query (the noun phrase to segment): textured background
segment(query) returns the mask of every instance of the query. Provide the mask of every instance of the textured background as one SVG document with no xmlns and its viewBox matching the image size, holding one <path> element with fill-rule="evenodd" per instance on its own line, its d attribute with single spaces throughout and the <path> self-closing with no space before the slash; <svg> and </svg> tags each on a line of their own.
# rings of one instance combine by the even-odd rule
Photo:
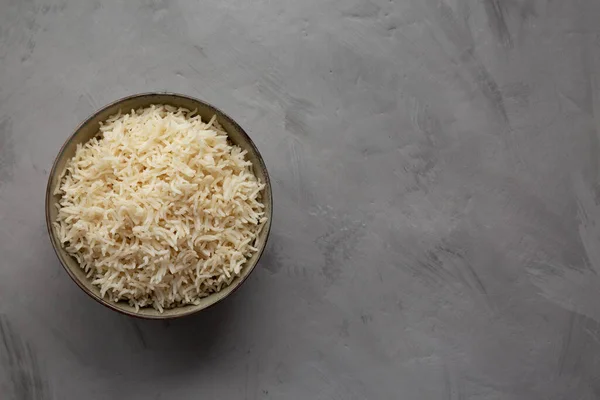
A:
<svg viewBox="0 0 600 400">
<path fill-rule="evenodd" d="M 600 1 L 594 0 L 378 0 L 64 1 L 0 0 L 0 391 L 2 399 L 446 399 L 600 399 L 600 136 Z M 248 130 L 266 159 L 274 183 L 275 217 L 270 246 L 254 275 L 231 299 L 199 315 L 169 323 L 138 321 L 115 314 L 92 301 L 69 280 L 52 252 L 44 224 L 43 199 L 49 168 L 60 146 L 82 119 L 103 105 L 125 95 L 152 90 L 176 91 L 203 98 L 228 112 Z"/>
</svg>

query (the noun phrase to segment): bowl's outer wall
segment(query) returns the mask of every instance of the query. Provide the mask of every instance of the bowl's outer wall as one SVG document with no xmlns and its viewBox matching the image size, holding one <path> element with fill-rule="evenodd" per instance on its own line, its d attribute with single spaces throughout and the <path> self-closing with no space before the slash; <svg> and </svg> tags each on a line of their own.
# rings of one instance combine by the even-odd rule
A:
<svg viewBox="0 0 600 400">
<path fill-rule="evenodd" d="M 200 100 L 183 95 L 168 93 L 148 93 L 123 98 L 103 108 L 80 125 L 75 132 L 65 143 L 56 159 L 50 174 L 46 196 L 46 217 L 50 236 L 55 252 L 71 278 L 87 293 L 96 300 L 114 310 L 133 316 L 154 319 L 165 319 L 185 316 L 209 307 L 231 294 L 245 280 L 255 267 L 266 245 L 272 220 L 272 195 L 270 182 L 265 164 L 255 145 L 241 127 L 222 111 Z M 265 185 L 262 197 L 265 204 L 265 212 L 269 219 L 259 235 L 257 242 L 258 251 L 246 262 L 241 275 L 228 286 L 219 292 L 202 299 L 198 305 L 188 305 L 166 310 L 160 313 L 153 308 L 146 307 L 136 311 L 134 307 L 122 302 L 115 303 L 102 298 L 98 287 L 91 284 L 91 280 L 87 278 L 76 260 L 66 252 L 60 243 L 51 223 L 56 220 L 58 211 L 56 205 L 61 197 L 53 194 L 67 163 L 74 155 L 78 144 L 87 142 L 99 133 L 99 123 L 120 111 L 125 113 L 131 110 L 153 105 L 165 104 L 192 110 L 196 109 L 203 120 L 208 120 L 216 115 L 218 121 L 228 134 L 231 142 L 246 150 L 248 159 L 252 162 L 254 173 Z"/>
</svg>

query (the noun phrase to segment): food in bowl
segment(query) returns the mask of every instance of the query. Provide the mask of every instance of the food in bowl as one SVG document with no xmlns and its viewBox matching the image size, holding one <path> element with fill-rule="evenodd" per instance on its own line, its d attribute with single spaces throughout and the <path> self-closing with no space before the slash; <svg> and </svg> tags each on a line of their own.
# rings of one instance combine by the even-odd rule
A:
<svg viewBox="0 0 600 400">
<path fill-rule="evenodd" d="M 56 234 L 65 250 L 74 257 L 103 297 L 115 302 L 125 301 L 137 309 L 151 306 L 160 311 L 182 305 L 197 304 L 200 299 L 221 290 L 241 274 L 245 262 L 256 252 L 255 242 L 267 219 L 261 195 L 265 185 L 253 174 L 251 162 L 246 159 L 246 151 L 228 141 L 228 137 L 214 117 L 209 121 L 204 121 L 192 111 L 167 105 L 153 105 L 126 113 L 113 115 L 100 125 L 99 135 L 77 148 L 74 157 L 68 161 L 54 192 L 60 199 L 57 205 L 58 213 L 53 225 Z"/>
</svg>

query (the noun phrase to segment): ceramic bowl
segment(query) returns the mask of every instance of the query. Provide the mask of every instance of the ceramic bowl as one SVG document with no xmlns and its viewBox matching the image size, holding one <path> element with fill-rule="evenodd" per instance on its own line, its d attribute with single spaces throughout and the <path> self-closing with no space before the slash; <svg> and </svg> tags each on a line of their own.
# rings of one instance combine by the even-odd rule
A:
<svg viewBox="0 0 600 400">
<path fill-rule="evenodd" d="M 268 173 L 264 161 L 254 143 L 243 129 L 229 116 L 215 107 L 203 101 L 185 95 L 169 93 L 146 93 L 126 97 L 104 107 L 83 122 L 67 140 L 60 150 L 50 173 L 47 186 L 45 207 L 47 228 L 56 254 L 67 273 L 80 288 L 95 300 L 113 310 L 132 316 L 150 319 L 170 319 L 192 314 L 211 306 L 227 297 L 243 283 L 254 269 L 265 248 L 269 234 L 272 218 L 272 192 Z M 120 110 L 127 113 L 131 110 L 146 107 L 153 104 L 166 104 L 192 110 L 197 109 L 200 116 L 207 121 L 214 115 L 228 134 L 231 142 L 246 150 L 248 159 L 252 162 L 254 172 L 265 185 L 262 196 L 268 221 L 258 237 L 256 246 L 258 250 L 246 263 L 240 276 L 219 292 L 202 299 L 198 305 L 187 305 L 165 310 L 161 313 L 150 307 L 141 308 L 138 312 L 126 302 L 115 302 L 102 298 L 98 287 L 91 284 L 91 279 L 88 279 L 76 260 L 66 252 L 59 241 L 52 222 L 56 220 L 58 211 L 56 205 L 61 197 L 53 194 L 65 165 L 74 155 L 78 144 L 87 142 L 99 133 L 99 123 Z"/>
</svg>

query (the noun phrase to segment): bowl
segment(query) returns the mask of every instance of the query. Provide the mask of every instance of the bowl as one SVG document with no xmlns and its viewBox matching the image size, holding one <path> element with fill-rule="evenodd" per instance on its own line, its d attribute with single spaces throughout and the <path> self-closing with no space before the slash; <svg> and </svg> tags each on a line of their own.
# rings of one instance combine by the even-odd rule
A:
<svg viewBox="0 0 600 400">
<path fill-rule="evenodd" d="M 184 95 L 171 93 L 144 93 L 123 98 L 102 108 L 84 121 L 66 141 L 58 153 L 50 173 L 47 186 L 45 207 L 47 228 L 53 248 L 63 267 L 75 283 L 86 293 L 104 306 L 127 315 L 149 319 L 171 319 L 193 314 L 219 302 L 235 291 L 246 280 L 257 264 L 266 246 L 272 221 L 272 192 L 268 173 L 264 161 L 254 143 L 243 129 L 229 116 L 217 108 L 201 100 Z M 99 134 L 99 123 L 121 110 L 127 112 L 131 110 L 146 107 L 153 104 L 165 104 L 197 111 L 203 120 L 207 121 L 214 115 L 227 133 L 231 142 L 247 151 L 247 156 L 253 167 L 253 172 L 265 185 L 262 195 L 268 220 L 258 236 L 256 244 L 258 250 L 245 264 L 240 275 L 228 286 L 218 292 L 201 299 L 198 305 L 184 305 L 170 309 L 165 309 L 162 313 L 150 307 L 141 308 L 137 311 L 126 302 L 115 302 L 102 298 L 99 288 L 93 285 L 77 261 L 63 249 L 52 223 L 56 219 L 58 211 L 56 205 L 60 199 L 60 195 L 53 195 L 54 190 L 59 183 L 60 176 L 66 164 L 74 155 L 78 144 L 84 143 Z"/>
</svg>

